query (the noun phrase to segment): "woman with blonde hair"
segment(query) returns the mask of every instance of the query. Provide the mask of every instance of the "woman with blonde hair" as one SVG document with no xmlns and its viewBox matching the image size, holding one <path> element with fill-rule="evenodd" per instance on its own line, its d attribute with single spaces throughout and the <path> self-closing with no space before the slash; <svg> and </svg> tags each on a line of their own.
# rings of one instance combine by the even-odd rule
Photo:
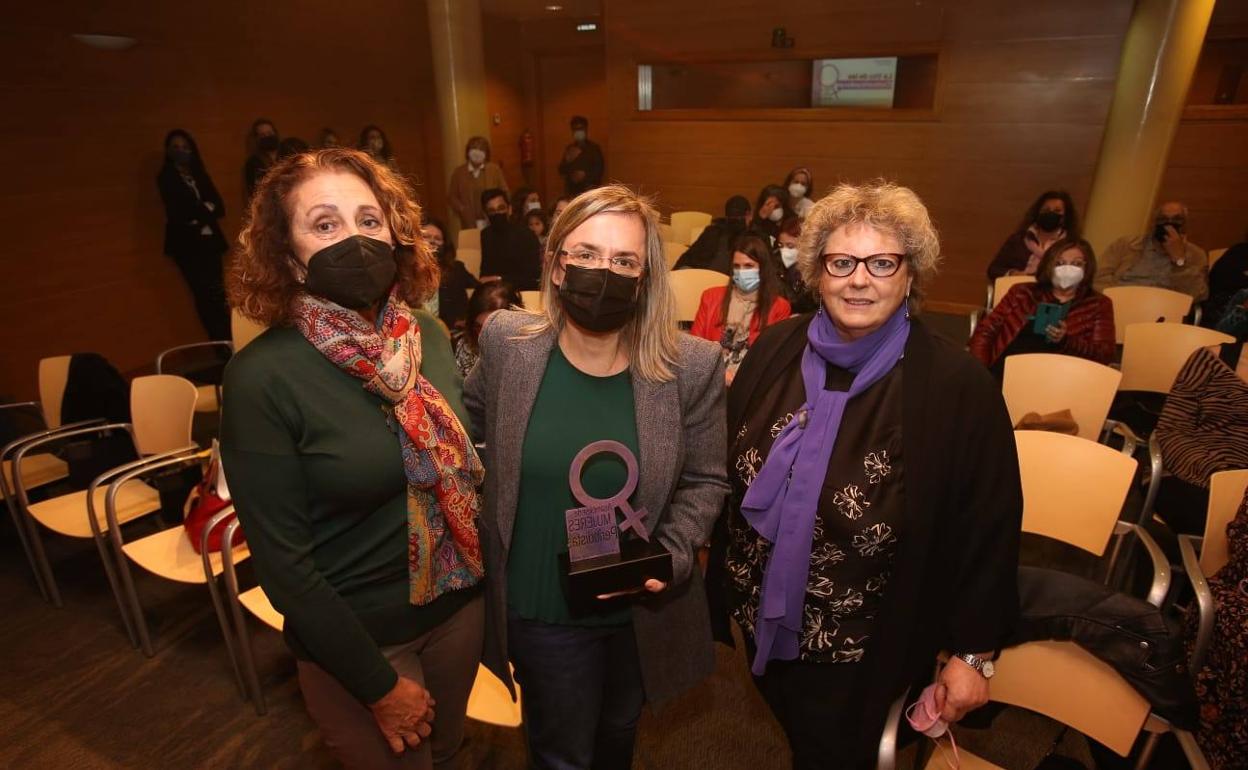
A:
<svg viewBox="0 0 1248 770">
<path fill-rule="evenodd" d="M 802 230 L 797 261 L 807 288 L 820 302 L 817 311 L 775 324 L 761 334 L 735 377 L 728 408 L 730 484 L 724 536 L 716 538 L 712 559 L 718 596 L 742 630 L 756 684 L 790 740 L 794 768 L 872 767 L 889 706 L 910 686 L 917 696 L 929 682 L 938 651 L 952 653 L 926 703 L 949 723 L 986 702 L 993 658 L 1017 612 L 1016 572 L 1021 493 L 1012 427 L 996 383 L 976 360 L 930 333 L 915 312 L 935 273 L 940 247 L 926 209 L 912 190 L 880 181 L 867 185 L 841 185 L 811 208 Z"/>
<path fill-rule="evenodd" d="M 465 384 L 465 401 L 488 446 L 490 462 L 482 524 L 487 571 L 486 665 L 510 685 L 509 660 L 523 692 L 524 722 L 533 766 L 547 768 L 630 768 L 636 725 L 644 701 L 661 701 L 691 686 L 714 669 L 714 657 L 696 549 L 706 541 L 726 493 L 723 367 L 715 344 L 678 333 L 655 208 L 623 185 L 610 185 L 579 194 L 552 224 L 541 283 L 542 311 L 498 311 L 487 322 L 479 340 L 481 357 Z M 638 481 L 626 505 L 645 511 L 650 537 L 671 554 L 671 582 L 650 577 L 633 593 L 600 596 L 589 608 L 568 600 L 559 555 L 569 549 L 564 512 L 586 505 L 572 492 L 568 470 L 581 449 L 601 440 L 619 441 L 638 459 Z M 598 455 L 585 464 L 581 491 L 602 500 L 629 493 L 627 468 L 618 456 Z"/>
<path fill-rule="evenodd" d="M 334 756 L 349 768 L 452 768 L 482 644 L 481 552 L 476 525 L 483 469 L 462 423 L 461 384 L 440 322 L 417 307 L 438 287 L 438 266 L 420 230 L 420 209 L 402 177 L 358 150 L 324 149 L 282 159 L 259 181 L 228 284 L 233 308 L 269 328 L 232 359 L 225 372 L 222 435 L 223 463 L 260 583 L 285 622 L 284 635 L 298 662 L 298 680 L 306 707 Z"/>
</svg>

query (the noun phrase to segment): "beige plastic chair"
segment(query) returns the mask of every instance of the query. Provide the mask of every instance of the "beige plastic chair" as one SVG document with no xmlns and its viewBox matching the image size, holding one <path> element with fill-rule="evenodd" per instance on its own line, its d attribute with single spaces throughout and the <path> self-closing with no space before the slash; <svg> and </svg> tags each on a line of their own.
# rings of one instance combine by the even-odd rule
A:
<svg viewBox="0 0 1248 770">
<path fill-rule="evenodd" d="M 664 242 L 663 245 L 665 261 L 669 269 L 672 269 L 681 256 L 688 250 L 689 246 L 684 244 L 673 242 Z"/>
<path fill-rule="evenodd" d="M 668 278 L 677 306 L 677 321 L 692 322 L 696 315 L 703 292 L 707 289 L 716 286 L 725 286 L 730 279 L 721 272 L 703 269 L 688 268 L 670 272 Z"/>
<path fill-rule="evenodd" d="M 1118 536 L 1107 571 L 1110 575 L 1124 536 L 1130 534 L 1138 538 L 1151 558 L 1154 573 L 1147 600 L 1155 606 L 1160 606 L 1168 590 L 1171 577 L 1169 562 L 1151 536 L 1138 524 L 1118 520 L 1137 467 L 1132 458 L 1110 447 L 1078 437 L 1043 431 L 1015 431 L 1015 437 L 1019 460 L 1024 504 L 1022 530 L 1065 542 L 1098 557 L 1105 555 L 1111 536 Z"/>
<path fill-rule="evenodd" d="M 1190 295 L 1162 288 L 1145 286 L 1117 286 L 1105 289 L 1103 293 L 1113 302 L 1115 330 L 1117 344 L 1125 344 L 1125 329 L 1131 324 L 1164 322 L 1180 324 L 1191 309 L 1192 299 Z"/>
<path fill-rule="evenodd" d="M 1217 261 L 1223 257 L 1228 250 L 1227 248 L 1220 248 L 1216 249 L 1213 249 L 1208 252 L 1208 263 L 1210 270 Z"/>
<path fill-rule="evenodd" d="M 1217 331 L 1180 323 L 1133 323 L 1125 329 L 1121 366 L 1122 376 L 1119 390 L 1167 393 L 1171 390 L 1175 379 L 1191 354 L 1199 348 L 1234 342 L 1234 337 Z"/>
<path fill-rule="evenodd" d="M 1101 364 L 1073 356 L 1044 353 L 1010 355 L 1005 359 L 1002 391 L 1012 424 L 1016 425 L 1027 412 L 1035 412 L 1042 415 L 1069 408 L 1079 428 L 1079 437 L 1096 441 L 1101 433 L 1122 376 L 1121 372 Z"/>
<path fill-rule="evenodd" d="M 707 226 L 704 225 L 692 227 L 690 231 L 689 244 L 691 245 L 696 242 L 706 228 Z"/>
<path fill-rule="evenodd" d="M 672 213 L 670 218 L 672 234 L 672 241 L 688 245 L 692 243 L 692 230 L 696 227 L 705 227 L 712 222 L 712 214 L 696 211 L 679 211 Z"/>
<path fill-rule="evenodd" d="M 482 260 L 482 250 L 478 247 L 457 248 L 457 259 L 463 263 L 468 272 L 474 276 L 480 277 L 480 273 Z"/>
<path fill-rule="evenodd" d="M 132 641 L 137 641 L 130 624 L 112 559 L 106 550 L 104 539 L 111 518 L 117 526 L 160 510 L 158 491 L 137 478 L 138 474 L 166 460 L 186 458 L 197 450 L 191 439 L 191 427 L 198 395 L 194 384 L 183 378 L 171 375 L 152 375 L 137 378 L 131 384 L 131 423 L 100 423 L 58 432 L 23 444 L 16 451 L 13 462 L 20 470 L 13 475 L 17 504 L 31 545 L 32 569 L 41 575 L 52 603 L 61 607 L 60 595 L 43 547 L 40 531 L 36 524 L 66 537 L 94 539 Z M 129 434 L 140 460 L 107 471 L 96 478 L 87 489 L 33 503 L 29 499 L 29 488 L 21 471 L 23 458 L 32 450 L 74 437 L 96 435 L 124 430 Z M 126 476 L 125 483 L 112 484 L 113 479 Z"/>
<path fill-rule="evenodd" d="M 231 309 L 231 332 L 233 353 L 236 353 L 265 331 L 267 327 L 241 314 L 238 310 Z"/>
<path fill-rule="evenodd" d="M 664 223 L 659 223 L 659 228 L 662 242 L 673 242 L 675 238 L 674 234 L 675 232 L 670 224 Z"/>
<path fill-rule="evenodd" d="M 525 290 L 518 293 L 525 309 L 529 310 L 538 311 L 543 308 L 542 295 L 541 291 L 535 290 Z"/>
<path fill-rule="evenodd" d="M 1199 613 L 1198 628 L 1190 668 L 1194 674 L 1200 670 L 1212 639 L 1215 619 L 1216 603 L 1206 581 L 1229 561 L 1227 526 L 1237 513 L 1248 486 L 1248 470 L 1231 470 L 1211 474 L 1209 487 L 1210 493 L 1205 530 L 1202 537 L 1182 534 L 1177 537 L 1185 571 L 1196 596 Z"/>
<path fill-rule="evenodd" d="M 457 252 L 464 248 L 474 248 L 479 250 L 481 247 L 481 231 L 474 227 L 460 230 L 457 238 L 456 245 Z"/>
<path fill-rule="evenodd" d="M 221 348 L 227 359 L 234 353 L 234 343 L 229 340 L 217 340 L 205 342 L 190 343 L 169 348 L 158 354 L 155 363 L 155 374 L 174 374 L 183 375 L 187 372 L 185 368 L 180 369 L 177 365 L 178 356 L 195 351 L 213 348 Z M 219 384 L 196 384 L 199 395 L 195 410 L 200 413 L 212 413 L 219 410 L 221 401 Z"/>
<path fill-rule="evenodd" d="M 999 277 L 989 284 L 986 307 L 990 310 L 995 308 L 1000 301 L 1014 285 L 1035 282 L 1035 277 L 1027 275 L 1009 275 Z"/>
</svg>

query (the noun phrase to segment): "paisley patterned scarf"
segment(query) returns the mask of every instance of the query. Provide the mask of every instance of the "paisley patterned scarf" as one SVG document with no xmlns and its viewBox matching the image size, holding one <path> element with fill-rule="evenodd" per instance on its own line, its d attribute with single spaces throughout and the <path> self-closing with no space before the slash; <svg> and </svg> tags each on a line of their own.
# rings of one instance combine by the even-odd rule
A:
<svg viewBox="0 0 1248 770">
<path fill-rule="evenodd" d="M 399 438 L 407 481 L 409 581 L 410 603 L 424 606 L 443 594 L 477 584 L 483 575 L 482 555 L 475 520 L 481 508 L 479 488 L 485 472 L 466 431 L 442 394 L 420 374 L 422 348 L 419 327 L 410 310 L 393 288 L 374 329 L 361 315 L 319 297 L 303 293 L 297 302 L 294 323 L 308 341 L 340 369 L 364 381 L 364 389 L 384 399 L 391 406 L 387 411 L 388 424 Z"/>
</svg>

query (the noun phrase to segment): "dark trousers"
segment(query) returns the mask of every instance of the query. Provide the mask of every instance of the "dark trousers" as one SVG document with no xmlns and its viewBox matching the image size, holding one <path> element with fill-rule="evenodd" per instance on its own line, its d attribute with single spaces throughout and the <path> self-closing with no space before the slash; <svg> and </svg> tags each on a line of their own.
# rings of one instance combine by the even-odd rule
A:
<svg viewBox="0 0 1248 770">
<path fill-rule="evenodd" d="M 192 294 L 197 314 L 211 340 L 231 340 L 230 320 L 224 291 L 222 255 L 209 253 L 178 256 L 173 257 Z"/>
<path fill-rule="evenodd" d="M 509 612 L 508 625 L 508 648 L 516 679 L 522 691 L 523 715 L 532 766 L 544 770 L 627 770 L 631 768 L 636 728 L 644 700 L 638 653 L 632 624 L 599 628 L 555 625 L 520 618 Z"/>
</svg>

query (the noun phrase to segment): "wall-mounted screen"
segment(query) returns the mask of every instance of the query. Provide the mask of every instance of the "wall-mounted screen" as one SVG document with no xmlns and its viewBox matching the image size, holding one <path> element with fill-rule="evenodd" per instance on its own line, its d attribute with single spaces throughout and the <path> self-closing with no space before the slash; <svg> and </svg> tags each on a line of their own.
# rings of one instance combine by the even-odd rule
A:
<svg viewBox="0 0 1248 770">
<path fill-rule="evenodd" d="M 898 58 L 894 57 L 865 58 L 817 59 L 812 62 L 811 107 L 831 107 L 844 106 L 893 108 Z"/>
</svg>

